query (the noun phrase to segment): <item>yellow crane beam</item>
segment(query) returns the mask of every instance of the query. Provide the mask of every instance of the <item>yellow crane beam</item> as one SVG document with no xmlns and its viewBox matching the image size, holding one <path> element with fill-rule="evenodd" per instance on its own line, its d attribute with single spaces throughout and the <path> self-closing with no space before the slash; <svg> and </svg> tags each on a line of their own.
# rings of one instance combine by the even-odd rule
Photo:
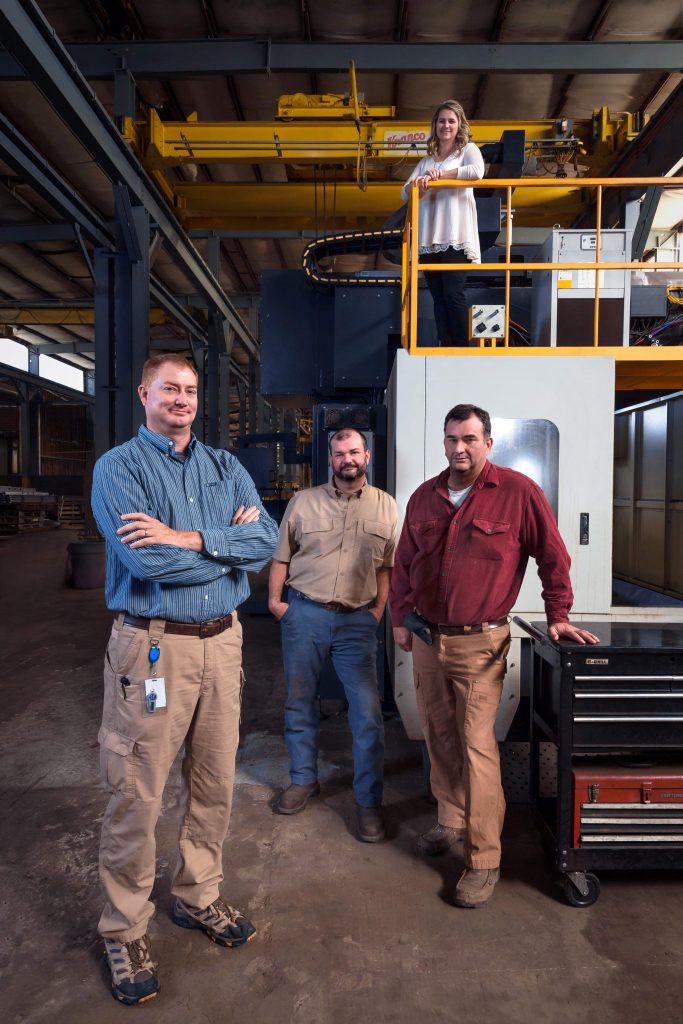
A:
<svg viewBox="0 0 683 1024">
<path fill-rule="evenodd" d="M 430 127 L 426 122 L 382 119 L 372 116 L 378 108 L 364 108 L 354 120 L 347 102 L 323 115 L 320 106 L 279 108 L 291 111 L 291 120 L 285 114 L 281 120 L 248 122 L 200 122 L 195 114 L 181 122 L 163 122 L 155 110 L 150 110 L 148 122 L 124 121 L 123 135 L 135 149 L 149 171 L 191 163 L 282 163 L 308 165 L 355 164 L 360 154 L 363 163 L 387 165 L 416 160 L 424 154 Z M 592 175 L 599 174 L 607 160 L 613 160 L 616 152 L 637 135 L 634 116 L 628 113 L 611 115 L 607 108 L 599 108 L 592 118 L 573 121 L 573 135 L 580 144 L 582 152 L 589 155 Z M 564 138 L 560 122 L 553 120 L 484 120 L 471 122 L 472 140 L 479 145 L 499 141 L 503 130 L 525 130 L 528 148 L 553 144 L 565 149 L 572 144 L 571 132 Z M 313 100 L 332 99 L 336 97 L 309 97 Z"/>
</svg>

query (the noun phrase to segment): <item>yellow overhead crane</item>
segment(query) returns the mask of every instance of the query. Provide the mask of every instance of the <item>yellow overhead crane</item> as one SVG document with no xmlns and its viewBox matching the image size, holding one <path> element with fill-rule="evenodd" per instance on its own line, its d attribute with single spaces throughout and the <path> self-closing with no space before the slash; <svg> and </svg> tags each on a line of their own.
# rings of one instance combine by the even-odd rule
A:
<svg viewBox="0 0 683 1024">
<path fill-rule="evenodd" d="M 316 119 L 299 116 L 295 119 L 251 122 L 222 122 L 200 121 L 195 113 L 182 122 L 162 121 L 155 109 L 150 109 L 147 122 L 135 122 L 129 118 L 124 119 L 124 137 L 134 146 L 149 171 L 192 163 L 281 163 L 299 165 L 354 165 L 359 153 L 365 163 L 378 162 L 375 171 L 416 159 L 425 154 L 430 125 L 425 122 L 394 120 L 392 108 L 369 108 L 392 112 L 389 117 L 355 121 L 343 116 L 343 111 L 333 116 L 334 107 L 300 107 L 302 111 L 316 110 Z M 551 164 L 558 149 L 589 158 L 591 174 L 604 170 L 620 149 L 637 135 L 632 114 L 611 115 L 606 108 L 601 108 L 592 119 L 571 122 L 552 120 L 503 120 L 470 122 L 472 140 L 478 145 L 500 141 L 501 132 L 510 129 L 525 130 L 528 154 Z M 301 96 L 301 100 L 326 100 L 325 96 Z M 559 127 L 566 124 L 565 132 L 573 128 L 574 136 L 563 135 Z"/>
<path fill-rule="evenodd" d="M 251 122 L 202 122 L 195 113 L 183 122 L 165 122 L 151 109 L 146 123 L 125 119 L 122 133 L 159 184 L 187 229 L 281 229 L 378 227 L 401 205 L 400 190 L 414 163 L 424 154 L 431 125 L 417 121 L 395 120 L 395 107 L 367 105 L 357 93 L 353 66 L 349 94 L 281 96 L 275 120 Z M 527 174 L 571 178 L 589 172 L 592 178 L 606 173 L 618 152 L 638 135 L 639 118 L 629 113 L 612 114 L 602 107 L 586 120 L 471 121 L 472 140 L 477 144 L 498 143 L 504 130 L 525 130 Z M 171 181 L 164 172 L 171 167 L 214 163 L 287 164 L 289 181 L 276 183 Z M 528 191 L 515 197 L 515 226 L 546 226 L 551 223 L 571 224 L 587 201 L 577 180 L 576 189 L 544 190 L 542 208 Z"/>
</svg>

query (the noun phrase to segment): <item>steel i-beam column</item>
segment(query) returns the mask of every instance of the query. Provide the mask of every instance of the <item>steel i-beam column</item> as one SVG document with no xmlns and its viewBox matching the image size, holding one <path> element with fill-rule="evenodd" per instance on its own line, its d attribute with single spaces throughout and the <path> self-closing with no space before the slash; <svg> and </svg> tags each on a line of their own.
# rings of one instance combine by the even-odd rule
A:
<svg viewBox="0 0 683 1024">
<path fill-rule="evenodd" d="M 117 397 L 116 431 L 118 444 L 130 439 L 144 419 L 144 411 L 138 398 L 137 392 L 149 347 L 150 282 L 149 273 L 149 213 L 143 205 L 133 203 L 129 192 L 123 185 L 116 188 L 116 227 L 120 249 L 116 262 L 116 317 L 115 346 Z"/>
<path fill-rule="evenodd" d="M 215 304 L 208 302 L 209 329 L 208 334 L 208 351 L 205 363 L 206 387 L 207 441 L 210 446 L 217 447 L 220 440 L 221 408 L 220 375 L 220 354 L 226 351 L 224 322 L 219 310 Z M 218 282 L 220 278 L 220 238 L 210 235 L 207 241 L 207 261 L 209 268 Z"/>
<path fill-rule="evenodd" d="M 238 420 L 238 434 L 241 435 L 247 433 L 247 424 L 246 407 L 247 389 L 245 384 L 238 379 L 236 383 L 239 403 Z"/>
<path fill-rule="evenodd" d="M 202 442 L 206 442 L 206 391 L 205 387 L 206 375 L 205 369 L 206 349 L 191 333 L 190 344 L 198 376 L 197 413 L 193 426 L 193 432 Z"/>
<path fill-rule="evenodd" d="M 261 431 L 261 425 L 258 407 L 258 388 L 257 365 L 253 359 L 249 359 L 248 370 L 249 384 L 248 407 L 248 433 L 253 434 Z"/>
<path fill-rule="evenodd" d="M 97 248 L 94 252 L 95 288 L 95 361 L 96 365 L 95 384 L 95 401 L 93 435 L 96 459 L 114 446 L 116 436 L 115 397 L 116 393 L 115 348 L 114 340 L 116 331 L 115 307 L 114 300 L 117 255 L 107 249 Z"/>
<path fill-rule="evenodd" d="M 133 206 L 118 192 L 117 197 L 117 233 L 119 237 L 119 252 L 95 249 L 95 349 L 96 365 L 94 442 L 96 456 L 130 439 L 144 420 L 144 411 L 136 394 L 148 350 L 149 312 L 149 215 L 142 206 Z"/>
<path fill-rule="evenodd" d="M 40 471 L 40 396 L 37 392 L 33 393 L 29 383 L 22 383 L 17 386 L 21 397 L 19 421 L 19 471 L 22 477 L 28 477 L 37 476 Z"/>
<path fill-rule="evenodd" d="M 208 346 L 205 363 L 206 389 L 206 409 L 207 421 L 206 425 L 207 443 L 213 447 L 218 447 L 219 443 L 221 414 L 220 377 L 220 353 L 225 348 L 224 343 L 223 323 L 217 310 L 211 309 L 209 318 Z"/>
<path fill-rule="evenodd" d="M 226 353 L 221 353 L 219 360 L 219 394 L 221 398 L 221 412 L 219 424 L 219 430 L 218 447 L 227 449 L 231 446 L 230 431 L 230 388 L 231 384 L 230 379 L 230 356 Z"/>
</svg>

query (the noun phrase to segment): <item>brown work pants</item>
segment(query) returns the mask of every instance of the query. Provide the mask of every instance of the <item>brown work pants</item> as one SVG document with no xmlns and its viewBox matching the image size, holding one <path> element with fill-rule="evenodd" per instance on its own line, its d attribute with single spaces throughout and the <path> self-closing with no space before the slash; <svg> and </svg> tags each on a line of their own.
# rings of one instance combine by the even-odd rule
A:
<svg viewBox="0 0 683 1024">
<path fill-rule="evenodd" d="M 413 636 L 413 662 L 417 701 L 431 763 L 431 789 L 438 802 L 438 821 L 444 826 L 467 829 L 463 859 L 468 867 L 494 869 L 500 865 L 500 837 L 504 819 L 505 805 L 500 776 L 499 750 L 494 731 L 495 718 L 501 695 L 506 656 L 510 645 L 510 629 L 506 625 L 490 630 L 486 625 L 482 632 L 452 636 L 435 634 L 432 647 Z"/>
<path fill-rule="evenodd" d="M 172 881 L 172 893 L 193 907 L 204 908 L 217 898 L 222 877 L 222 846 L 229 824 L 240 719 L 242 628 L 233 612 L 233 626 L 216 636 L 205 639 L 164 633 L 164 620 L 152 620 L 148 631 L 123 624 L 121 615 L 114 624 L 105 656 L 103 720 L 99 735 L 102 775 L 111 795 L 103 820 L 100 849 L 100 876 L 106 901 L 98 926 L 102 936 L 128 942 L 142 936 L 155 909 L 149 898 L 155 878 L 155 828 L 161 808 L 164 788 L 174 759 L 184 743 L 180 799 L 181 819 L 178 859 Z M 158 640 L 160 654 L 156 672 L 166 680 L 167 708 L 147 713 L 144 680 L 152 675 L 149 659 L 150 640 Z"/>
</svg>

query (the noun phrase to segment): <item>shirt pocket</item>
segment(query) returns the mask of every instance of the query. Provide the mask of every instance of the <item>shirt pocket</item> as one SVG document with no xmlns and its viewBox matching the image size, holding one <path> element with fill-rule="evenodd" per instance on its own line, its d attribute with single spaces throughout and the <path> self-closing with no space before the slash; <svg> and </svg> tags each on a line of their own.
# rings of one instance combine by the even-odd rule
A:
<svg viewBox="0 0 683 1024">
<path fill-rule="evenodd" d="M 498 561 L 502 561 L 510 549 L 511 543 L 511 530 L 510 523 L 475 517 L 472 523 L 469 546 L 469 555 L 474 558 Z"/>
<path fill-rule="evenodd" d="M 229 524 L 236 510 L 233 482 L 228 479 L 206 481 L 202 486 L 201 493 L 203 505 L 203 510 L 209 521 L 206 525 L 217 529 Z"/>
<path fill-rule="evenodd" d="M 334 523 L 332 518 L 319 517 L 319 518 L 302 520 L 300 526 L 300 535 L 299 542 L 304 554 L 321 555 L 328 553 L 333 543 L 333 533 Z"/>
<path fill-rule="evenodd" d="M 441 551 L 450 525 L 451 519 L 443 518 L 412 523 L 412 534 L 420 553 L 428 556 Z"/>
<path fill-rule="evenodd" d="M 390 525 L 382 522 L 366 520 L 362 524 L 362 528 L 359 532 L 359 544 L 364 553 L 370 553 L 376 566 L 380 566 L 383 561 L 387 544 L 392 535 L 392 529 Z"/>
</svg>

